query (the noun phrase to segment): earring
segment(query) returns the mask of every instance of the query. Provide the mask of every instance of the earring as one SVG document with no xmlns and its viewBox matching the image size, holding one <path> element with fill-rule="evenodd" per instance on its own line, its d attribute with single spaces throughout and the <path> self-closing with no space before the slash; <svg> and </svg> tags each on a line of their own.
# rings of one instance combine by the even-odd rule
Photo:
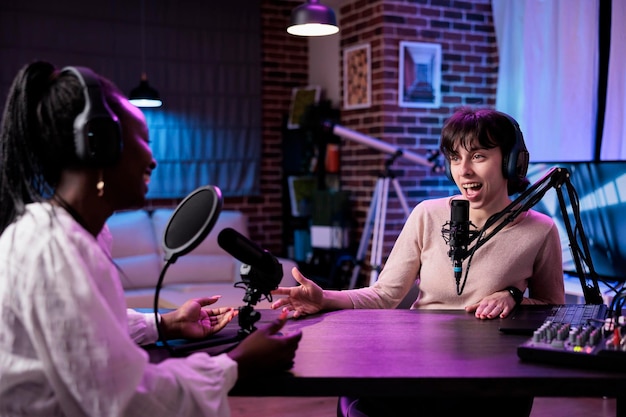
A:
<svg viewBox="0 0 626 417">
<path fill-rule="evenodd" d="M 99 179 L 96 185 L 97 193 L 98 197 L 102 197 L 104 194 L 104 190 L 105 184 L 103 178 L 103 174 L 101 170 L 99 173 Z"/>
</svg>

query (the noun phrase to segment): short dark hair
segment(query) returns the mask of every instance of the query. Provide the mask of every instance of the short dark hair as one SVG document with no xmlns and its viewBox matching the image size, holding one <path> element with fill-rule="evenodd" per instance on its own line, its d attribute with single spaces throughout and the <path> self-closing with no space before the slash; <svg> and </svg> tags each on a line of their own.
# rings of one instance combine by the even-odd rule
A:
<svg viewBox="0 0 626 417">
<path fill-rule="evenodd" d="M 475 141 L 482 147 L 486 149 L 500 148 L 503 156 L 503 176 L 508 179 L 508 194 L 512 195 L 523 191 L 530 185 L 526 177 L 507 176 L 505 164 L 518 139 L 518 129 L 513 123 L 511 118 L 504 113 L 491 109 L 474 109 L 467 107 L 461 107 L 452 116 L 445 121 L 441 132 L 440 151 L 449 162 L 450 158 L 459 146 L 469 151 Z"/>
</svg>

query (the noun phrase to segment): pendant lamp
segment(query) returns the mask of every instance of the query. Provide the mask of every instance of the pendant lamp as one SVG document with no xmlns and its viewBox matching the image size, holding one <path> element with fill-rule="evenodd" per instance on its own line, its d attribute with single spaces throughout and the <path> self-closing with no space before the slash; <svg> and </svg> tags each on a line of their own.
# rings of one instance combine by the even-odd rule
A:
<svg viewBox="0 0 626 417">
<path fill-rule="evenodd" d="M 334 34 L 339 31 L 336 20 L 335 14 L 332 8 L 326 6 L 319 3 L 319 0 L 307 0 L 307 3 L 300 5 L 292 10 L 290 25 L 287 29 L 287 33 L 298 36 L 325 36 Z"/>
<path fill-rule="evenodd" d="M 135 88 L 131 90 L 129 97 L 129 101 L 137 107 L 160 107 L 162 104 L 158 91 L 149 85 L 147 75 L 145 68 L 145 17 L 144 0 L 141 0 L 141 54 L 142 72 L 139 85 Z"/>
</svg>

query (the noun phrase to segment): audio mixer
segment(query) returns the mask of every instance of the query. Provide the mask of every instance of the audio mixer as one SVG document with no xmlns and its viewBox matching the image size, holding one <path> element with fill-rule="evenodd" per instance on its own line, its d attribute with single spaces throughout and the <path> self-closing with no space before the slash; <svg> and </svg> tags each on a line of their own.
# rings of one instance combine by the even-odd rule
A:
<svg viewBox="0 0 626 417">
<path fill-rule="evenodd" d="M 617 320 L 618 324 L 614 324 L 612 319 L 608 319 L 604 322 L 599 322 L 590 321 L 584 325 L 574 326 L 567 322 L 555 322 L 547 320 L 538 328 L 534 331 L 531 339 L 519 346 L 517 350 L 518 357 L 524 361 L 600 370 L 617 371 L 626 371 L 626 327 L 622 320 Z"/>
</svg>

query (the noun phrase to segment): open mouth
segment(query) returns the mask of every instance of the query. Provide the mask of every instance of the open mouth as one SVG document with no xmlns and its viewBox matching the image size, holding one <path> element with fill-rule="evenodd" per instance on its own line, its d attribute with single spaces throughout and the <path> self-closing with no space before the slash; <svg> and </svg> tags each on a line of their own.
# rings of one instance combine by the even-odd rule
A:
<svg viewBox="0 0 626 417">
<path fill-rule="evenodd" d="M 462 187 L 466 190 L 477 190 L 481 188 L 482 188 L 482 184 L 478 183 L 469 183 L 467 184 L 463 184 Z"/>
<path fill-rule="evenodd" d="M 469 196 L 473 195 L 479 191 L 482 187 L 482 183 L 466 183 L 468 184 L 463 184 L 462 187 L 465 191 L 465 193 Z"/>
</svg>

